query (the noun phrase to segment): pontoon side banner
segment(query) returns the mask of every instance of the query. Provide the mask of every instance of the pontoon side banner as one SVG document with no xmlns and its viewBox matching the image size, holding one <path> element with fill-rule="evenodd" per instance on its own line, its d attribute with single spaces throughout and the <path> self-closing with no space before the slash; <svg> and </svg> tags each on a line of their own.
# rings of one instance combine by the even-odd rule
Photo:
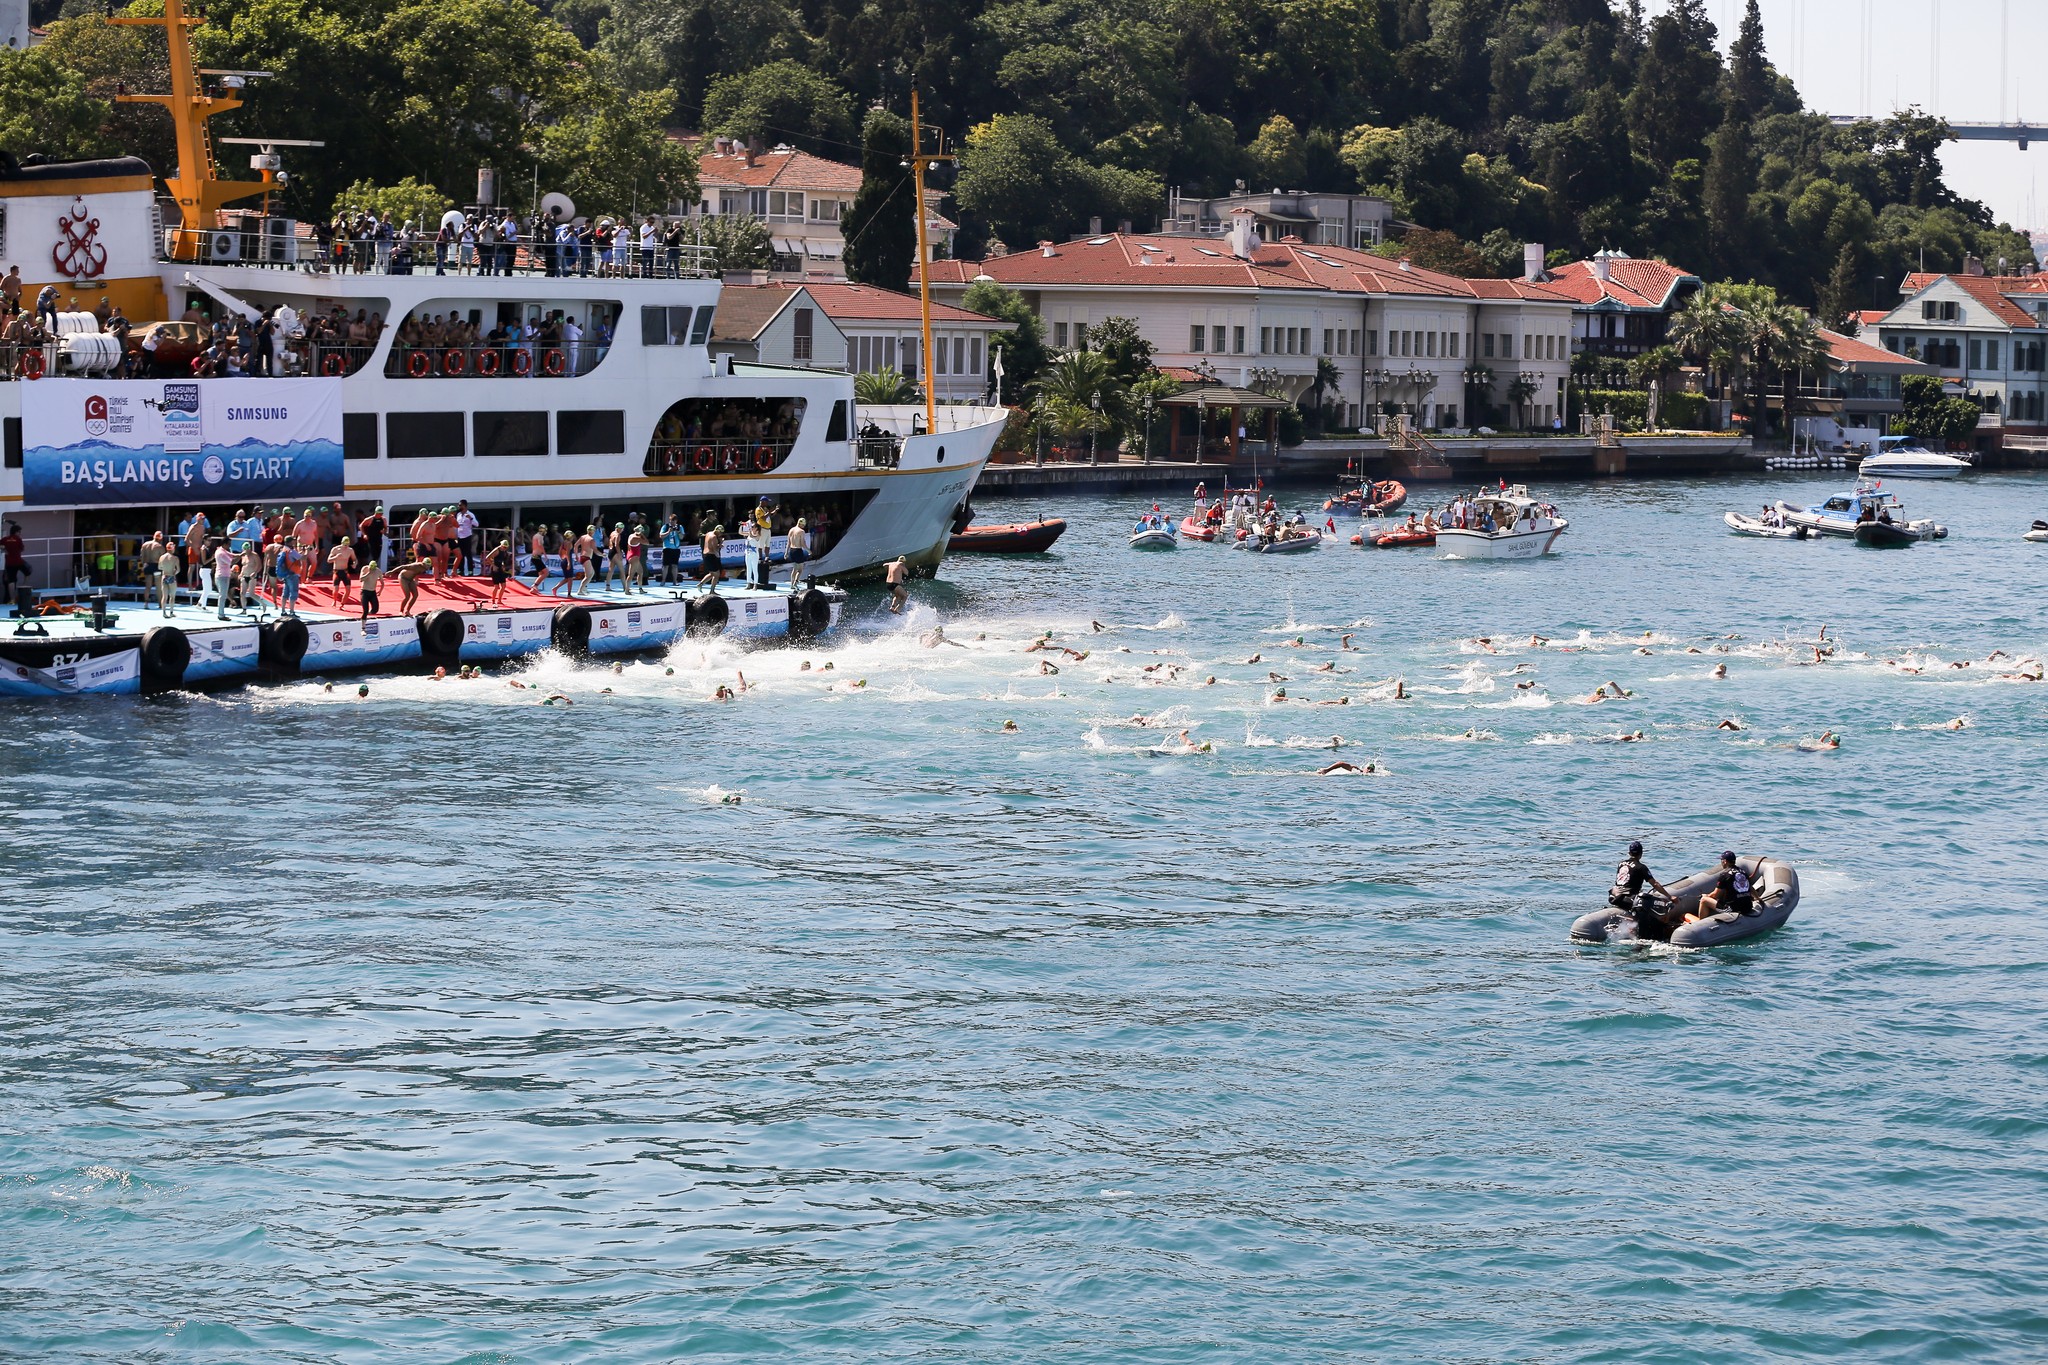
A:
<svg viewBox="0 0 2048 1365">
<path fill-rule="evenodd" d="M 268 503 L 339 497 L 344 493 L 341 378 L 247 380 L 218 378 L 202 380 L 97 381 L 80 379 L 47 379 L 21 383 L 24 504 L 31 507 Z"/>
</svg>

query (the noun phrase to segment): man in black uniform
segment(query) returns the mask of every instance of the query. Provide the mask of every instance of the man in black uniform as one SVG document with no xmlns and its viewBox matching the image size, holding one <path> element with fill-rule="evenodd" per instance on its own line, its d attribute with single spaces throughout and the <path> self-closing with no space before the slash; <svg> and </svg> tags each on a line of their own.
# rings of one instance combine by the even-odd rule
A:
<svg viewBox="0 0 2048 1365">
<path fill-rule="evenodd" d="M 1735 853 L 1726 850 L 1721 857 L 1721 865 L 1714 890 L 1702 897 L 1695 913 L 1688 917 L 1688 922 L 1698 919 L 1707 919 L 1724 910 L 1731 910 L 1740 914 L 1750 914 L 1754 907 L 1750 877 L 1740 868 Z"/>
<path fill-rule="evenodd" d="M 1640 925 L 1646 918 L 1659 919 L 1652 908 L 1643 903 L 1642 888 L 1646 882 L 1664 897 L 1667 903 L 1671 900 L 1671 893 L 1650 871 L 1642 860 L 1643 847 L 1639 840 L 1629 843 L 1627 859 L 1618 866 L 1613 887 L 1609 896 L 1609 905 L 1636 914 Z"/>
</svg>

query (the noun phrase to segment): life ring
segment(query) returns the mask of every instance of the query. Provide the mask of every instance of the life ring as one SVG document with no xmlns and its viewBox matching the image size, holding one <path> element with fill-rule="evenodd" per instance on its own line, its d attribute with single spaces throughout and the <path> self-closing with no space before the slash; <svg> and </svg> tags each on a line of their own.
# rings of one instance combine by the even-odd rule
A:
<svg viewBox="0 0 2048 1365">
<path fill-rule="evenodd" d="M 323 358 L 321 365 L 322 374 L 329 377 L 336 377 L 341 375 L 345 367 L 342 356 L 335 352 L 330 351 Z"/>
<path fill-rule="evenodd" d="M 20 375 L 29 379 L 38 379 L 44 376 L 44 358 L 40 349 L 30 349 L 24 351 L 18 362 L 17 370 Z"/>
<path fill-rule="evenodd" d="M 543 357 L 543 368 L 546 375 L 550 377 L 560 377 L 565 372 L 566 364 L 563 351 L 550 349 Z"/>
<path fill-rule="evenodd" d="M 743 468 L 744 460 L 741 450 L 737 447 L 729 445 L 723 449 L 720 465 L 723 472 L 738 472 Z"/>
<path fill-rule="evenodd" d="M 511 365 L 512 372 L 515 377 L 528 377 L 532 371 L 532 357 L 530 352 L 524 349 L 519 349 L 512 352 Z"/>
<path fill-rule="evenodd" d="M 425 352 L 417 351 L 412 352 L 407 361 L 407 372 L 412 377 L 426 377 L 431 369 L 431 362 Z"/>
<path fill-rule="evenodd" d="M 443 354 L 442 367 L 444 375 L 453 377 L 463 375 L 467 368 L 467 355 L 461 348 L 449 348 Z"/>
<path fill-rule="evenodd" d="M 766 445 L 756 446 L 753 456 L 753 466 L 757 472 L 766 472 L 774 468 L 775 460 L 773 452 Z"/>
<path fill-rule="evenodd" d="M 664 473 L 673 475 L 680 472 L 682 461 L 681 453 L 677 448 L 671 447 L 662 454 L 662 469 Z"/>
<path fill-rule="evenodd" d="M 501 363 L 499 353 L 494 350 L 486 349 L 480 353 L 477 359 L 476 370 L 478 375 L 484 377 L 493 377 L 499 373 Z"/>
<path fill-rule="evenodd" d="M 694 453 L 692 460 L 692 466 L 698 473 L 710 473 L 716 468 L 717 459 L 714 450 L 709 446 L 700 446 Z"/>
</svg>

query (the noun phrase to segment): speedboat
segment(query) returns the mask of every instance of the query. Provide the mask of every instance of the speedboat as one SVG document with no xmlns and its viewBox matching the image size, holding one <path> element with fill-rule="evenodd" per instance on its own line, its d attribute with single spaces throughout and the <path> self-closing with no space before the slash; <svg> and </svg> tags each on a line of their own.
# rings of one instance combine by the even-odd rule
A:
<svg viewBox="0 0 2048 1365">
<path fill-rule="evenodd" d="M 1724 522 L 1734 534 L 1745 536 L 1763 538 L 1796 539 L 1809 539 L 1811 534 L 1806 527 L 1797 525 L 1773 524 L 1760 518 L 1747 516 L 1732 511 L 1724 514 Z"/>
<path fill-rule="evenodd" d="M 1397 510 L 1405 503 L 1407 491 L 1402 483 L 1396 480 L 1366 481 L 1324 502 L 1322 509 L 1327 513 L 1346 515 L 1384 516 Z"/>
<path fill-rule="evenodd" d="M 2040 543 L 2048 542 L 2048 521 L 2037 519 L 2032 523 L 2031 529 L 2023 534 L 2023 540 Z"/>
<path fill-rule="evenodd" d="M 1873 485 L 1860 484 L 1852 493 L 1835 495 L 1820 503 L 1801 508 L 1781 501 L 1775 505 L 1788 523 L 1825 535 L 1856 539 L 1859 524 L 1869 521 L 1888 523 L 1906 532 L 1912 540 L 1946 538 L 1949 529 L 1929 519 L 1905 520 L 1897 498 Z M 1887 543 L 1907 543 L 1888 536 Z"/>
<path fill-rule="evenodd" d="M 1553 507 L 1532 498 L 1525 486 L 1516 485 L 1499 492 L 1484 491 L 1465 500 L 1468 506 L 1466 527 L 1439 526 L 1436 543 L 1451 559 L 1514 559 L 1539 557 L 1551 552 L 1558 538 L 1568 529 L 1569 522 Z"/>
<path fill-rule="evenodd" d="M 1179 528 L 1179 534 L 1186 539 L 1212 543 L 1217 537 L 1218 532 L 1217 527 L 1193 515 L 1182 518 Z"/>
<path fill-rule="evenodd" d="M 1866 479 L 1885 478 L 1905 478 L 1934 479 L 1951 478 L 1972 467 L 1969 460 L 1928 450 L 1916 444 L 1910 444 L 1910 437 L 1887 437 L 1881 439 L 1881 452 L 1863 460 L 1858 469 L 1859 476 Z"/>
<path fill-rule="evenodd" d="M 1322 540 L 1321 532 L 1305 526 L 1283 526 L 1278 535 L 1270 538 L 1256 532 L 1237 542 L 1237 548 L 1263 554 L 1300 553 L 1318 548 Z"/>
<path fill-rule="evenodd" d="M 1141 524 L 1128 539 L 1130 548 L 1148 550 L 1169 550 L 1177 548 L 1177 541 L 1173 528 L 1163 523 L 1149 525 Z"/>
<path fill-rule="evenodd" d="M 1037 553 L 1049 549 L 1068 526 L 1064 519 L 1046 519 L 1038 522 L 971 526 L 953 535 L 948 546 L 948 553 L 967 552 L 997 554 Z"/>
<path fill-rule="evenodd" d="M 1586 943 L 1668 942 L 1677 947 L 1709 948 L 1757 937 L 1783 925 L 1797 908 L 1801 889 L 1795 868 L 1775 858 L 1757 855 L 1739 857 L 1736 864 L 1751 880 L 1753 905 L 1746 914 L 1727 909 L 1688 925 L 1682 918 L 1696 911 L 1701 898 L 1715 887 L 1720 870 L 1718 865 L 1670 884 L 1671 901 L 1645 893 L 1634 909 L 1606 907 L 1577 919 L 1571 929 L 1572 941 Z"/>
</svg>

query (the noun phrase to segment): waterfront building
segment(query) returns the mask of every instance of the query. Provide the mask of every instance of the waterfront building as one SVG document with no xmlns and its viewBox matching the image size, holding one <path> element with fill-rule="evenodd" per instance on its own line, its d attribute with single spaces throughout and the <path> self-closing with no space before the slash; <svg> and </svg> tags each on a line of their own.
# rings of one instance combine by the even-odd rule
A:
<svg viewBox="0 0 2048 1365">
<path fill-rule="evenodd" d="M 2048 435 L 2048 277 L 1969 274 L 1911 273 L 1901 282 L 1901 302 L 1875 323 L 1876 333 L 1885 350 L 1927 363 L 1955 395 L 1968 397 L 1982 409 L 1976 438 L 1980 447 L 1997 450 L 2011 438 L 2035 440 Z"/>
<path fill-rule="evenodd" d="M 1704 284 L 1702 278 L 1662 261 L 1638 259 L 1619 251 L 1603 250 L 1587 260 L 1568 263 L 1543 275 L 1545 283 L 1577 303 L 1572 331 L 1574 351 L 1624 361 L 1665 344 L 1670 314 L 1683 307 Z"/>
<path fill-rule="evenodd" d="M 1161 222 L 1161 236 L 1227 237 L 1234 210 L 1245 209 L 1252 213 L 1255 233 L 1262 241 L 1277 242 L 1291 236 L 1310 246 L 1344 246 L 1368 250 L 1392 235 L 1394 223 L 1391 203 L 1371 195 L 1275 189 L 1265 193 L 1247 193 L 1241 181 L 1232 195 L 1207 198 L 1185 198 L 1177 188 L 1169 191 L 1165 215 Z M 1101 224 L 1095 221 L 1090 235 L 1099 235 Z M 1129 232 L 1128 222 L 1119 231 Z"/>
<path fill-rule="evenodd" d="M 871 286 L 814 281 L 800 285 L 751 279 L 738 283 L 729 275 L 720 297 L 710 349 L 743 362 L 865 373 L 890 368 L 915 381 L 919 365 L 921 319 L 917 297 Z M 991 337 L 1008 329 L 1008 323 L 935 301 L 932 308 L 934 393 L 940 403 L 978 402 L 984 396 Z"/>
<path fill-rule="evenodd" d="M 784 279 L 844 280 L 845 241 L 840 222 L 852 203 L 861 182 L 860 168 L 780 145 L 765 151 L 736 139 L 719 137 L 699 157 L 699 200 L 680 209 L 694 216 L 749 214 L 767 223 L 774 248 L 773 274 Z M 940 192 L 928 191 L 929 231 L 935 255 L 949 255 L 956 225 L 936 211 Z"/>
<path fill-rule="evenodd" d="M 971 262 L 939 261 L 932 268 L 933 295 L 957 303 L 972 283 L 986 277 L 1017 291 L 1044 321 L 1047 345 L 1057 351 L 1084 347 L 1088 328 L 1110 317 L 1129 317 L 1154 348 L 1154 364 L 1201 374 L 1207 382 L 1299 400 L 1316 388 L 1319 373 L 1335 379 L 1315 394 L 1341 430 L 1373 426 L 1381 413 L 1406 413 L 1424 430 L 1460 430 L 1483 424 L 1546 428 L 1559 418 L 1569 363 L 1573 300 L 1536 280 L 1465 280 L 1343 246 L 1260 240 L 1251 209 L 1232 212 L 1231 233 L 1219 240 L 1114 232 Z"/>
</svg>

